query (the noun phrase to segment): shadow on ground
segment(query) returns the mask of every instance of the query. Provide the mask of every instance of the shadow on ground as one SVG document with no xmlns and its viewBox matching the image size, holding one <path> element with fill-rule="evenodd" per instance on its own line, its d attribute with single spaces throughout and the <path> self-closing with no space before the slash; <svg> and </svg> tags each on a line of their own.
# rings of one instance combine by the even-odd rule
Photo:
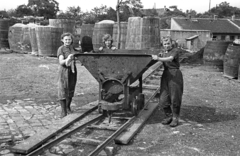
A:
<svg viewBox="0 0 240 156">
<path fill-rule="evenodd" d="M 200 123 L 202 124 L 207 123 L 212 123 L 228 121 L 232 120 L 236 120 L 238 117 L 238 115 L 236 114 L 231 113 L 226 114 L 226 112 L 230 112 L 229 111 L 225 111 L 225 113 L 216 111 L 216 108 L 209 107 L 203 106 L 185 106 L 181 108 L 181 112 L 180 119 L 187 121 L 187 120 L 190 121 Z M 147 123 L 148 124 L 152 124 L 161 123 L 162 119 L 163 121 L 164 115 L 162 109 L 159 107 L 150 118 Z"/>
</svg>

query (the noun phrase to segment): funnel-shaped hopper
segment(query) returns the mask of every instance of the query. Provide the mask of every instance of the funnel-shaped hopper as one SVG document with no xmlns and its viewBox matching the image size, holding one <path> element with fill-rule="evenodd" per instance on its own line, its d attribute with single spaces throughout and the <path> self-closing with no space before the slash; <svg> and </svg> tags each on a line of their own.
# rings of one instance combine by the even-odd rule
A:
<svg viewBox="0 0 240 156">
<path fill-rule="evenodd" d="M 126 53 L 128 54 L 118 53 L 87 53 L 85 54 L 75 54 L 75 55 L 86 68 L 99 83 L 103 77 L 107 79 L 110 78 L 114 78 L 120 80 L 120 81 L 127 77 L 130 79 L 130 84 L 131 84 L 137 80 L 149 67 L 155 63 L 157 62 L 153 60 L 150 54 L 132 54 Z"/>
</svg>

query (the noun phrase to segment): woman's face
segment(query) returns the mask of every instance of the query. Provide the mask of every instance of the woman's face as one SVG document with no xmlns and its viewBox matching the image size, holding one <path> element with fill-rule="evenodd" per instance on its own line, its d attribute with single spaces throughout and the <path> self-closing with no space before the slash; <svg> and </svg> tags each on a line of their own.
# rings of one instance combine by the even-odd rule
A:
<svg viewBox="0 0 240 156">
<path fill-rule="evenodd" d="M 64 46 L 68 46 L 71 45 L 72 41 L 72 40 L 71 36 L 64 36 L 64 39 L 63 37 L 62 41 L 64 44 Z"/>
<path fill-rule="evenodd" d="M 109 47 L 111 46 L 111 40 L 106 40 L 105 43 L 106 46 Z"/>
<path fill-rule="evenodd" d="M 163 45 L 164 49 L 168 51 L 172 49 L 172 45 L 171 41 L 167 41 L 163 42 Z"/>
</svg>

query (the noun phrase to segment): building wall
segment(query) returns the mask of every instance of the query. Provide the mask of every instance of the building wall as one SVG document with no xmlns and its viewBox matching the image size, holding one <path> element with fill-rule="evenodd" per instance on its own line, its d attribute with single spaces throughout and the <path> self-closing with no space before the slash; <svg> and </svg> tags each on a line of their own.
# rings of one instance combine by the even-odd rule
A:
<svg viewBox="0 0 240 156">
<path fill-rule="evenodd" d="M 238 34 L 230 34 L 232 35 L 226 34 L 221 34 L 217 33 L 219 34 L 213 33 L 215 34 L 212 34 L 213 39 L 211 40 L 219 40 L 232 41 L 236 39 L 239 39 L 240 37 L 240 33 Z"/>
<path fill-rule="evenodd" d="M 167 36 L 171 36 L 172 39 L 177 41 L 179 46 L 186 49 L 188 48 L 186 38 L 193 37 L 191 36 L 198 35 L 198 38 L 194 40 L 194 44 L 191 47 L 192 50 L 197 51 L 204 47 L 205 46 L 207 41 L 211 40 L 211 36 L 210 31 L 202 30 L 177 30 L 165 29 L 161 29 L 160 32 L 160 36 L 162 37 Z"/>
</svg>

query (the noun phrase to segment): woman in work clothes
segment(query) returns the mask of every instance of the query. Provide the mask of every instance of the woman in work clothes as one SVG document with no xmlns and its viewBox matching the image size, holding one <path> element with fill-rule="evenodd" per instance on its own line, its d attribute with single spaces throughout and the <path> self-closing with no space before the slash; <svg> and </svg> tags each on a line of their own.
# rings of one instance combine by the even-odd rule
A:
<svg viewBox="0 0 240 156">
<path fill-rule="evenodd" d="M 157 55 L 151 55 L 154 60 L 162 61 L 163 63 L 164 69 L 163 74 L 161 79 L 160 100 L 160 104 L 162 104 L 163 110 L 166 116 L 164 120 L 163 119 L 162 124 L 166 125 L 168 124 L 172 127 L 176 127 L 179 123 L 179 118 L 182 99 L 183 91 L 183 78 L 182 73 L 179 68 L 180 68 L 179 57 L 179 49 L 175 47 L 173 40 L 169 37 L 162 39 L 163 46 L 165 50 L 165 51 L 162 55 L 162 57 L 158 57 Z"/>
</svg>

